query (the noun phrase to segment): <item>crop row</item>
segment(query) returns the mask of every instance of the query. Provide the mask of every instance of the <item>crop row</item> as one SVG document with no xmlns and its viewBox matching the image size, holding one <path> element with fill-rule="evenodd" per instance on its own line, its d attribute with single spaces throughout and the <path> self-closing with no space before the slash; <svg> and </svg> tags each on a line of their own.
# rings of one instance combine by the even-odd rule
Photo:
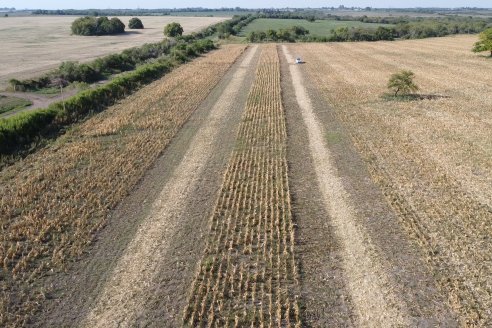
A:
<svg viewBox="0 0 492 328">
<path fill-rule="evenodd" d="M 93 239 L 94 233 L 106 224 L 110 210 L 126 196 L 168 144 L 171 139 L 243 51 L 245 46 L 230 46 L 212 53 L 177 69 L 164 78 L 139 91 L 119 104 L 75 127 L 51 146 L 37 152 L 22 161 L 4 169 L 0 181 L 0 222 L 2 229 L 2 239 L 0 245 L 1 272 L 0 325 L 7 323 L 22 325 L 35 310 L 45 295 L 45 290 L 33 290 L 30 285 L 48 272 L 61 270 L 72 259 L 82 254 Z"/>
<path fill-rule="evenodd" d="M 211 221 L 211 228 L 206 248 L 195 279 L 184 315 L 184 325 L 203 327 L 245 326 L 258 327 L 268 326 L 287 327 L 300 326 L 299 309 L 295 293 L 297 285 L 297 266 L 294 257 L 294 235 L 287 175 L 286 150 L 286 131 L 284 111 L 281 102 L 279 60 L 275 46 L 268 46 L 263 48 L 255 81 L 249 95 L 244 116 L 240 125 L 235 149 L 230 160 Z"/>
</svg>

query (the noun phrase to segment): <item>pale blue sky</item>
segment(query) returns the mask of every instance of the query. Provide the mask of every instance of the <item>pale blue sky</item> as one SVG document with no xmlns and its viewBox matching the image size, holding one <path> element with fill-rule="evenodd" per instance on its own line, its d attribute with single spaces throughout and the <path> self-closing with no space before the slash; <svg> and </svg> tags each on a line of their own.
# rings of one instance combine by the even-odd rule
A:
<svg viewBox="0 0 492 328">
<path fill-rule="evenodd" d="M 340 0 L 336 1 L 306 0 L 302 1 L 296 0 L 275 0 L 271 1 L 251 0 L 222 0 L 218 1 L 208 0 L 163 0 L 159 1 L 153 0 L 111 0 L 105 1 L 99 0 L 70 1 L 52 0 L 0 0 L 0 7 L 14 7 L 18 9 L 22 9 L 26 8 L 33 9 L 79 9 L 96 8 L 100 9 L 115 8 L 168 8 L 201 7 L 213 8 L 228 7 L 258 8 L 273 7 L 329 7 L 333 6 L 337 7 L 342 4 L 346 6 L 352 6 L 367 7 L 365 6 L 392 8 L 405 7 L 492 7 L 492 0 L 470 0 L 466 1 L 460 0 L 424 0 L 410 1 L 372 0 L 348 1 Z"/>
</svg>

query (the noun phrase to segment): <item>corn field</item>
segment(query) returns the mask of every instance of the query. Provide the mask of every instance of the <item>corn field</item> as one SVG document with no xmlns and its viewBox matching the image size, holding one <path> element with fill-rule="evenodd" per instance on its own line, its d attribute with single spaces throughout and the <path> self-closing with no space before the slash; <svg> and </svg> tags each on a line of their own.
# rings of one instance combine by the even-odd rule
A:
<svg viewBox="0 0 492 328">
<path fill-rule="evenodd" d="M 390 42 L 273 44 L 255 45 L 244 54 L 246 45 L 228 45 L 182 66 L 105 111 L 79 123 L 54 142 L 2 170 L 0 178 L 0 326 L 27 326 L 39 314 L 54 309 L 67 322 L 89 327 L 116 324 L 131 326 L 151 325 L 197 327 L 277 327 L 326 326 L 326 321 L 341 326 L 435 326 L 453 322 L 464 327 L 492 327 L 492 68 L 490 60 L 470 51 L 476 38 L 468 35 L 434 39 Z M 401 99 L 387 94 L 388 77 L 401 70 L 411 70 L 421 91 L 415 98 Z M 81 298 L 84 308 L 62 306 L 69 291 L 51 292 L 48 277 L 96 287 Z M 111 220 L 112 213 L 119 203 L 132 208 L 122 215 L 121 230 L 126 229 L 118 250 L 112 253 L 120 234 L 98 234 Z M 73 262 L 88 259 L 115 261 L 76 275 Z M 162 179 L 143 190 L 133 190 L 143 178 L 152 179 Z M 97 253 L 91 246 L 103 237 L 104 247 Z M 157 162 L 158 173 L 145 174 Z M 294 64 L 297 54 L 302 55 L 303 65 Z M 125 205 L 129 194 L 137 199 Z"/>
<path fill-rule="evenodd" d="M 295 293 L 297 283 L 297 267 L 294 255 L 294 235 L 287 175 L 285 118 L 281 101 L 279 60 L 275 45 L 263 48 L 255 81 L 249 94 L 245 112 L 238 132 L 236 148 L 231 157 L 211 222 L 208 244 L 199 267 L 184 316 L 185 325 L 201 327 L 242 327 L 246 326 L 255 327 L 271 326 L 284 327 L 300 327 L 299 307 Z"/>
<path fill-rule="evenodd" d="M 21 326 L 45 296 L 46 290 L 23 292 L 38 277 L 50 271 L 64 269 L 68 261 L 83 254 L 87 246 L 91 244 L 95 233 L 106 224 L 108 214 L 129 192 L 161 153 L 179 129 L 210 92 L 244 50 L 245 46 L 228 46 L 175 70 L 162 79 L 139 91 L 121 103 L 77 126 L 50 146 L 3 170 L 0 183 L 0 220 L 3 238 L 0 243 L 0 257 L 2 261 L 2 271 L 0 305 L 0 325 L 8 322 Z"/>
<path fill-rule="evenodd" d="M 397 45 L 391 42 L 352 44 L 302 45 L 302 50 L 309 65 L 309 75 L 331 104 L 349 131 L 355 144 L 367 163 L 370 173 L 399 217 L 402 225 L 414 241 L 420 245 L 429 266 L 450 306 L 458 315 L 462 326 L 488 326 L 492 324 L 492 229 L 492 135 L 489 130 L 492 119 L 492 69 L 488 60 L 469 52 L 475 38 L 468 36 L 403 42 Z M 390 75 L 400 69 L 409 69 L 416 73 L 416 81 L 426 99 L 406 102 L 389 101 L 381 97 L 386 91 L 386 83 Z M 296 45 L 292 51 L 301 51 Z"/>
</svg>

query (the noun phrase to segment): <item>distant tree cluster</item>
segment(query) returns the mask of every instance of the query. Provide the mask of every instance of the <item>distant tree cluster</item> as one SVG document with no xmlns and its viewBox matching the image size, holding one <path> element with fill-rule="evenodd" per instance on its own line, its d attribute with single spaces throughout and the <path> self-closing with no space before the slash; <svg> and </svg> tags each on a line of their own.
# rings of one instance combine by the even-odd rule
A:
<svg viewBox="0 0 492 328">
<path fill-rule="evenodd" d="M 66 15 L 89 16 L 144 16 L 167 15 L 184 12 L 191 13 L 209 13 L 212 15 L 217 12 L 255 12 L 258 10 L 250 9 L 237 8 L 219 8 L 215 9 L 201 8 L 184 8 L 162 9 L 89 9 L 76 9 L 54 10 L 35 10 L 31 13 L 35 15 Z"/>
<path fill-rule="evenodd" d="M 144 29 L 144 26 L 142 22 L 139 18 L 135 17 L 130 19 L 128 27 L 131 29 Z"/>
<path fill-rule="evenodd" d="M 247 39 L 250 42 L 261 42 L 270 41 L 274 42 L 278 41 L 289 42 L 294 42 L 299 39 L 309 34 L 309 30 L 301 26 L 293 26 L 292 28 L 286 29 L 281 29 L 277 31 L 272 29 L 265 31 L 267 32 L 259 31 L 260 32 L 253 31 L 248 34 Z"/>
<path fill-rule="evenodd" d="M 94 36 L 109 35 L 120 34 L 125 32 L 125 26 L 119 18 L 114 17 L 110 19 L 104 16 L 102 17 L 91 17 L 88 16 L 76 19 L 72 24 L 71 29 L 73 34 L 77 35 L 90 36 Z"/>
<path fill-rule="evenodd" d="M 331 42 L 372 41 L 381 41 L 383 40 L 390 41 L 394 40 L 395 36 L 394 30 L 390 28 L 385 27 L 371 28 L 354 28 L 342 27 L 332 31 L 332 33 L 329 37 L 321 38 L 317 38 L 320 40 L 309 40 L 312 41 L 326 41 Z"/>
</svg>

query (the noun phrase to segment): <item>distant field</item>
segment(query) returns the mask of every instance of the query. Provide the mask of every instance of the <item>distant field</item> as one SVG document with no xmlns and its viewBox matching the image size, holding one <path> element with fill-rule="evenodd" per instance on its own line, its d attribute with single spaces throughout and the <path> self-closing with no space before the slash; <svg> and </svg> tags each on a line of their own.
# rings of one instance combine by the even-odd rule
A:
<svg viewBox="0 0 492 328">
<path fill-rule="evenodd" d="M 197 12 L 173 12 L 172 14 L 173 16 L 194 17 L 231 17 L 235 15 L 245 15 L 250 14 L 250 12 L 228 11 L 212 11 L 214 12 L 207 11 L 199 12 L 201 11 Z"/>
<path fill-rule="evenodd" d="M 0 43 L 5 51 L 0 52 L 0 89 L 4 88 L 8 80 L 12 78 L 27 78 L 35 76 L 57 66 L 64 60 L 86 61 L 110 53 L 151 42 L 157 42 L 163 38 L 163 27 L 170 22 L 176 21 L 183 25 L 185 33 L 197 31 L 207 26 L 227 19 L 227 17 L 205 17 L 145 16 L 141 17 L 145 30 L 128 30 L 125 35 L 94 37 L 71 36 L 70 25 L 78 17 L 72 16 L 27 16 L 25 17 L 16 17 L 0 18 Z M 119 17 L 127 25 L 130 17 Z"/>
<path fill-rule="evenodd" d="M 356 21 L 345 21 L 323 20 L 318 20 L 314 22 L 310 22 L 306 20 L 296 19 L 257 19 L 242 30 L 240 35 L 244 36 L 253 31 L 265 31 L 269 29 L 279 30 L 280 29 L 286 29 L 296 25 L 304 27 L 310 31 L 310 35 L 317 36 L 327 36 L 331 34 L 331 30 L 341 27 L 377 27 L 384 24 L 365 23 Z M 385 26 L 389 26 L 386 23 Z"/>
</svg>

